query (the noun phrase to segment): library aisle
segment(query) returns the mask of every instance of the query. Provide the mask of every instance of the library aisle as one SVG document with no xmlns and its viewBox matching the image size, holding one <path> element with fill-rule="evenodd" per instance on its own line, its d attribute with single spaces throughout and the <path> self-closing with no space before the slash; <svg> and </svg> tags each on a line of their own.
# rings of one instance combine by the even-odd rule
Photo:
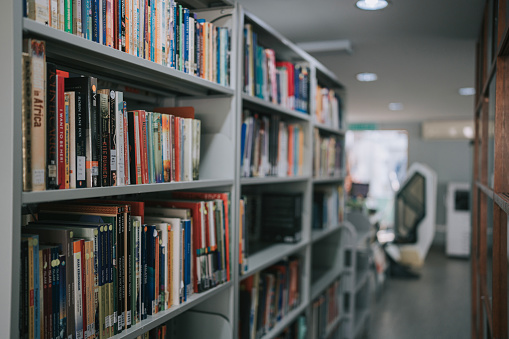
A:
<svg viewBox="0 0 509 339">
<path fill-rule="evenodd" d="M 411 338 L 415 339 L 426 338 L 470 338 L 470 299 L 465 297 L 470 293 L 470 260 L 446 257 L 443 246 L 432 246 L 423 267 L 420 271 L 421 275 L 420 279 L 410 280 L 389 278 L 379 300 L 373 304 L 371 314 L 370 338 Z"/>
</svg>

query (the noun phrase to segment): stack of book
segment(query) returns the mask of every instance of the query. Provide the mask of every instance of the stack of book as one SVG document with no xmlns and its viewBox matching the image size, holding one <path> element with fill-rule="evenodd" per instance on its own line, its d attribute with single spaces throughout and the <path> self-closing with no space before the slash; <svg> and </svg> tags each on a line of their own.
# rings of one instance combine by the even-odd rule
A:
<svg viewBox="0 0 509 339">
<path fill-rule="evenodd" d="M 313 176 L 317 178 L 332 177 L 337 177 L 341 175 L 343 166 L 343 141 L 334 135 L 322 135 L 317 127 L 313 132 L 313 143 L 314 147 L 313 158 Z"/>
<path fill-rule="evenodd" d="M 276 61 L 276 54 L 273 49 L 261 47 L 258 43 L 257 34 L 253 29 L 250 23 L 244 25 L 244 92 L 252 96 L 280 105 L 285 108 L 305 113 L 309 113 L 309 94 L 310 70 L 308 63 L 294 63 L 286 61 Z"/>
<path fill-rule="evenodd" d="M 270 176 L 287 177 L 303 175 L 304 149 L 304 131 L 303 126 L 297 123 L 290 123 L 280 120 L 280 117 L 276 115 L 264 115 L 252 112 L 244 109 L 243 122 L 241 129 L 241 173 L 242 177 L 263 177 Z"/>
<path fill-rule="evenodd" d="M 299 279 L 301 262 L 299 258 L 290 258 L 242 280 L 240 284 L 240 339 L 253 339 L 261 337 L 268 332 L 290 312 L 300 304 L 300 284 Z"/>
<path fill-rule="evenodd" d="M 338 279 L 327 288 L 312 304 L 311 325 L 310 330 L 311 338 L 316 339 L 329 337 L 327 336 L 334 329 L 334 325 L 338 325 L 339 316 L 341 316 L 339 299 L 341 292 L 340 287 L 340 280 Z"/>
<path fill-rule="evenodd" d="M 20 335 L 38 333 L 42 337 L 106 338 L 121 332 L 151 315 L 188 301 L 191 295 L 205 291 L 230 280 L 229 259 L 228 193 L 176 193 L 173 200 L 144 202 L 103 200 L 88 200 L 54 204 L 41 204 L 37 215 L 38 221 L 30 223 L 22 228 L 21 258 Z"/>
<path fill-rule="evenodd" d="M 342 112 L 342 108 L 341 99 L 334 90 L 318 85 L 316 87 L 316 105 L 314 117 L 314 121 L 318 123 L 324 124 L 330 127 L 335 129 L 339 129 L 343 127 Z"/>
<path fill-rule="evenodd" d="M 230 33 L 228 28 L 215 26 L 211 23 L 199 18 L 187 8 L 172 0 L 155 0 L 151 1 L 133 0 L 122 1 L 102 0 L 85 0 L 81 1 L 61 0 L 46 1 L 24 0 L 24 16 L 46 25 L 160 64 L 224 85 L 229 86 Z"/>
<path fill-rule="evenodd" d="M 201 120 L 194 119 L 194 109 L 190 107 L 171 108 L 167 107 L 155 108 L 153 113 L 142 110 L 128 111 L 123 92 L 110 89 L 98 89 L 98 80 L 93 77 L 69 77 L 69 73 L 60 70 L 53 64 L 45 62 L 45 42 L 29 38 L 26 42 L 26 52 L 23 56 L 23 135 L 23 191 L 40 191 L 48 189 L 60 189 L 126 185 L 199 180 Z"/>
<path fill-rule="evenodd" d="M 312 229 L 329 229 L 338 226 L 341 221 L 342 223 L 344 216 L 344 195 L 342 186 L 332 187 L 325 187 L 319 186 L 315 188 L 313 200 L 313 210 Z"/>
</svg>

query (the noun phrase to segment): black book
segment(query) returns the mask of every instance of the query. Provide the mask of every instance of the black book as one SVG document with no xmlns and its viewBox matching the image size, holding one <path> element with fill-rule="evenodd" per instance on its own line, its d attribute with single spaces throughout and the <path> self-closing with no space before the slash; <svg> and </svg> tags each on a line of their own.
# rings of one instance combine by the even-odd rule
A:
<svg viewBox="0 0 509 339">
<path fill-rule="evenodd" d="M 110 124 L 109 129 L 109 133 L 110 141 L 109 139 L 110 153 L 110 186 L 117 186 L 116 178 L 117 172 L 116 174 L 117 160 L 118 158 L 116 153 L 117 149 L 116 142 L 117 144 L 116 135 L 116 128 L 117 108 L 118 110 L 117 101 L 117 92 L 110 89 L 110 94 L 109 101 L 110 107 L 109 111 L 110 113 L 109 120 Z"/>
<path fill-rule="evenodd" d="M 47 189 L 58 189 L 57 176 L 57 165 L 58 161 L 57 156 L 57 134 L 56 130 L 57 126 L 57 109 L 56 70 L 56 66 L 52 63 L 47 63 L 47 93 L 46 91 L 47 99 L 47 121 L 46 125 L 47 143 L 46 161 L 47 165 L 47 182 L 46 180 Z"/>
<path fill-rule="evenodd" d="M 261 236 L 262 240 L 280 242 L 288 242 L 293 243 L 301 240 L 302 231 L 302 205 L 303 197 L 302 193 L 274 194 L 264 194 L 262 197 L 261 222 Z"/>
<path fill-rule="evenodd" d="M 175 18 L 175 35 L 176 37 L 175 42 L 176 40 L 175 49 L 175 65 L 176 70 L 183 70 L 183 68 L 180 61 L 180 57 L 181 53 L 180 46 L 181 23 L 182 21 L 181 16 L 182 6 L 177 4 L 175 10 L 176 15 Z"/>
<path fill-rule="evenodd" d="M 136 133 L 135 128 L 135 112 L 130 111 L 132 112 L 128 112 L 128 138 L 129 156 L 130 154 L 129 160 L 130 184 L 136 185 L 137 174 L 136 158 L 137 156 L 135 138 Z"/>
<path fill-rule="evenodd" d="M 65 91 L 74 91 L 76 96 L 75 101 L 76 127 L 76 188 L 93 187 L 98 187 L 99 173 L 98 168 L 99 152 L 97 139 L 99 136 L 97 126 L 97 98 L 96 94 L 97 84 L 97 79 L 92 77 L 73 77 L 65 80 Z"/>
<path fill-rule="evenodd" d="M 140 319 L 143 320 L 147 318 L 147 306 L 146 299 L 147 291 L 146 293 L 147 281 L 147 256 L 146 252 L 147 248 L 147 225 L 143 223 L 142 227 L 141 238 L 141 281 L 140 292 L 141 296 L 140 299 L 142 304 L 141 307 L 141 312 Z"/>
<path fill-rule="evenodd" d="M 58 247 L 54 247 L 51 252 L 51 263 L 52 285 L 52 304 L 53 336 L 56 337 L 59 335 L 60 323 L 60 274 L 59 259 L 58 261 L 60 251 Z"/>
<path fill-rule="evenodd" d="M 125 244 L 127 248 L 124 252 L 126 256 L 125 263 L 127 266 L 126 273 L 127 271 L 126 288 L 126 293 L 125 298 L 127 298 L 125 305 L 127 305 L 126 309 L 125 318 L 125 327 L 126 329 L 131 327 L 132 321 L 133 308 L 132 301 L 132 292 L 134 287 L 132 283 L 133 281 L 133 264 L 132 247 L 134 246 L 133 241 L 133 226 L 131 222 L 131 213 L 130 209 L 125 213 L 126 219 L 124 222 L 125 240 L 126 238 Z M 130 207 L 129 205 L 125 207 Z"/>
<path fill-rule="evenodd" d="M 110 137 L 109 133 L 110 129 L 110 94 L 109 96 L 110 91 L 106 89 L 98 90 L 99 96 L 99 124 L 100 134 L 99 138 L 100 146 L 100 164 L 99 169 L 100 185 L 104 187 L 110 186 Z"/>
</svg>

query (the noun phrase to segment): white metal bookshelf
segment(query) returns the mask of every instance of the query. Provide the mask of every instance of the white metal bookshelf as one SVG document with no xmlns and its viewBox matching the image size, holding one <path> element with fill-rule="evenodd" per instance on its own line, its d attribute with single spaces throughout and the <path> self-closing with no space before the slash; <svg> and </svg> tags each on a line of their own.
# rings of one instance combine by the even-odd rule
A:
<svg viewBox="0 0 509 339">
<path fill-rule="evenodd" d="M 343 235 L 350 231 L 341 223 L 325 230 L 311 230 L 313 191 L 316 185 L 343 185 L 344 176 L 312 178 L 312 129 L 316 127 L 329 134 L 344 138 L 345 131 L 313 122 L 312 115 L 288 109 L 244 93 L 242 83 L 243 37 L 242 33 L 244 22 L 250 22 L 258 32 L 260 45 L 275 49 L 278 57 L 285 60 L 306 62 L 310 69 L 310 112 L 314 112 L 315 86 L 317 82 L 343 91 L 343 87 L 334 75 L 317 61 L 258 18 L 230 0 L 185 0 L 184 4 L 197 10 L 198 16 L 211 20 L 225 14 L 232 14 L 218 23 L 231 27 L 230 87 L 226 87 L 46 26 L 22 17 L 22 1 L 6 0 L 0 13 L 0 37 L 6 48 L 0 49 L 0 59 L 4 66 L 0 71 L 0 76 L 7 85 L 0 95 L 5 110 L 0 130 L 0 141 L 5 145 L 0 150 L 0 170 L 4 177 L 0 182 L 0 212 L 4 217 L 4 228 L 0 242 L 0 254 L 4 259 L 0 264 L 3 273 L 0 279 L 0 304 L 9 306 L 0 319 L 0 325 L 7 337 L 17 338 L 19 302 L 20 229 L 22 205 L 111 196 L 139 195 L 146 196 L 179 190 L 229 191 L 231 199 L 230 249 L 231 281 L 204 293 L 193 295 L 188 302 L 151 316 L 114 337 L 115 339 L 135 337 L 170 320 L 187 314 L 186 323 L 193 323 L 193 315 L 204 310 L 195 321 L 205 328 L 212 328 L 217 315 L 227 320 L 227 339 L 238 338 L 239 283 L 246 277 L 262 270 L 291 255 L 298 255 L 301 259 L 301 298 L 299 306 L 284 317 L 263 339 L 274 338 L 302 314 L 310 315 L 312 299 L 319 295 L 339 277 L 344 278 L 354 274 L 344 263 L 344 253 L 347 249 Z M 197 181 L 34 192 L 22 192 L 21 129 L 21 62 L 22 42 L 25 37 L 41 38 L 47 42 L 47 59 L 64 69 L 122 85 L 136 87 L 156 94 L 156 99 L 147 100 L 148 107 L 163 106 L 194 106 L 198 117 L 202 122 L 202 147 L 200 177 Z M 292 177 L 243 178 L 240 174 L 240 129 L 242 112 L 245 108 L 269 114 L 276 114 L 286 121 L 297 122 L 304 126 L 304 175 Z M 304 195 L 302 222 L 303 239 L 298 244 L 275 244 L 248 256 L 249 270 L 240 276 L 238 254 L 238 201 L 243 189 L 271 190 L 275 188 L 282 191 L 301 191 Z M 341 252 L 338 264 L 319 274 L 320 278 L 313 283 L 312 253 L 328 238 L 336 239 Z M 349 313 L 342 312 L 331 328 L 348 323 Z M 132 94 L 136 101 L 145 99 Z"/>
</svg>

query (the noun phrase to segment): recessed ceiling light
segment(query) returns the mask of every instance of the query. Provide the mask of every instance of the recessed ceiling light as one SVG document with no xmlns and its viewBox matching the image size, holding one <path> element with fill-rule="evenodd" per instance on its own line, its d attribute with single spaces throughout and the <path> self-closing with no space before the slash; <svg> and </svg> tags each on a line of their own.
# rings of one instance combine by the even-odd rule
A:
<svg viewBox="0 0 509 339">
<path fill-rule="evenodd" d="M 403 104 L 398 102 L 393 102 L 395 103 L 390 103 L 388 106 L 389 109 L 393 111 L 398 111 L 403 110 Z"/>
<path fill-rule="evenodd" d="M 388 6 L 388 1 L 384 0 L 360 0 L 356 2 L 356 6 L 360 9 L 365 10 L 379 10 L 384 8 Z"/>
<path fill-rule="evenodd" d="M 363 73 L 358 73 L 356 76 L 357 80 L 363 82 L 369 82 L 376 81 L 377 79 L 377 75 L 374 73 L 369 73 L 365 72 Z"/>
<path fill-rule="evenodd" d="M 459 92 L 460 95 L 465 96 L 470 96 L 475 94 L 476 92 L 475 88 L 470 87 L 466 87 L 464 88 L 460 88 L 458 92 Z"/>
</svg>

